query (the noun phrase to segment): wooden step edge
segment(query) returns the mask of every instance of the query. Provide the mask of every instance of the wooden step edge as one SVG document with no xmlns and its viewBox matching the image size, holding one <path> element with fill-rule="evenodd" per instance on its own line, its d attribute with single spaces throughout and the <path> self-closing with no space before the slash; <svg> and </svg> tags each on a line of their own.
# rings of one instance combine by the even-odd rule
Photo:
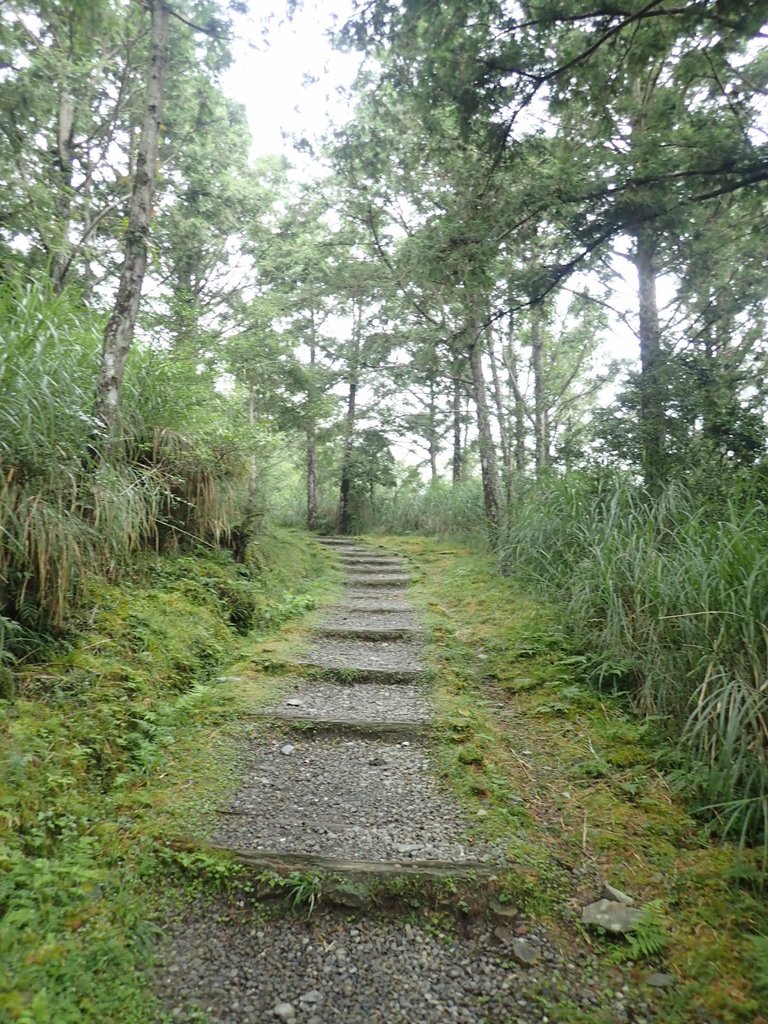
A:
<svg viewBox="0 0 768 1024">
<path fill-rule="evenodd" d="M 313 678 L 349 685 L 373 683 L 398 685 L 407 683 L 412 684 L 421 680 L 425 674 L 426 669 L 392 669 L 332 666 L 323 665 L 308 660 L 293 662 L 284 666 L 289 672 L 297 670 Z"/>
<path fill-rule="evenodd" d="M 331 638 L 376 641 L 405 640 L 425 640 L 426 632 L 416 627 L 395 627 L 391 628 L 383 627 L 349 626 L 327 626 L 319 625 L 311 630 L 312 634 L 320 637 Z"/>
<path fill-rule="evenodd" d="M 248 719 L 283 725 L 305 731 L 384 736 L 391 735 L 401 736 L 405 735 L 420 736 L 433 730 L 433 723 L 426 719 L 350 719 L 326 715 L 309 713 L 281 711 L 259 711 L 251 712 L 244 716 Z"/>
<path fill-rule="evenodd" d="M 493 916 L 493 907 L 497 897 L 508 889 L 517 869 L 510 863 L 500 865 L 468 860 L 456 862 L 411 859 L 374 861 L 343 859 L 308 853 L 234 847 L 185 838 L 165 841 L 166 849 L 186 853 L 198 853 L 208 856 L 223 855 L 247 872 L 241 895 L 258 901 L 283 897 L 296 909 L 310 911 L 319 905 L 333 905 L 354 909 L 412 913 L 415 905 L 425 905 L 462 918 L 474 916 Z"/>
</svg>

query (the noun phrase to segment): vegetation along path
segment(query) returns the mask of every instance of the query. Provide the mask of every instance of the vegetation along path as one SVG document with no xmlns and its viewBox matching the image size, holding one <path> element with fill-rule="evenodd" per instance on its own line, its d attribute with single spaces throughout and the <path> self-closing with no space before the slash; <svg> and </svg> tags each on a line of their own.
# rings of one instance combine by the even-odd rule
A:
<svg viewBox="0 0 768 1024">
<path fill-rule="evenodd" d="M 495 812 L 483 773 L 484 756 L 467 707 L 447 707 L 432 672 L 423 619 L 408 598 L 411 565 L 379 548 L 327 537 L 346 574 L 343 595 L 313 630 L 310 647 L 270 660 L 271 697 L 254 708 L 239 759 L 240 786 L 218 809 L 205 842 L 187 839 L 176 846 L 227 854 L 239 868 L 233 899 L 203 896 L 174 913 L 155 974 L 156 991 L 174 1020 L 236 1022 L 296 1021 L 308 1024 L 382 1022 L 494 1022 L 514 1024 L 552 1020 L 637 1022 L 672 1019 L 668 991 L 672 976 L 648 966 L 607 962 L 581 932 L 572 892 L 557 891 L 569 928 L 532 920 L 562 878 L 541 879 L 510 840 L 509 823 L 519 832 L 521 795 L 504 795 L 504 828 L 494 830 Z M 476 781 L 473 805 L 447 786 L 439 752 L 447 742 Z M 608 892 L 610 908 L 632 924 L 644 920 L 640 911 L 622 906 L 623 894 Z M 568 867 L 587 889 L 598 887 L 599 878 Z M 278 896 L 287 896 L 295 912 L 286 912 Z"/>
</svg>

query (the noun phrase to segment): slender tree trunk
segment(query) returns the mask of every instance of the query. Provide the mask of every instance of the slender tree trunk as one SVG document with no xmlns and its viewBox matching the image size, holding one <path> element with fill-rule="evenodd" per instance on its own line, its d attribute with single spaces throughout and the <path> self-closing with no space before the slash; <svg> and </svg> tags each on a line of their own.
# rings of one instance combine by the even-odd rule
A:
<svg viewBox="0 0 768 1024">
<path fill-rule="evenodd" d="M 344 535 L 351 533 L 352 526 L 351 503 L 352 475 L 352 460 L 356 419 L 356 399 L 357 395 L 360 349 L 361 313 L 358 309 L 353 326 L 352 348 L 349 363 L 349 384 L 345 430 L 344 449 L 342 459 L 339 510 L 339 532 Z"/>
<path fill-rule="evenodd" d="M 438 476 L 437 460 L 438 450 L 436 404 L 435 382 L 430 378 L 429 385 L 428 430 L 428 451 L 430 466 L 431 481 L 435 481 Z"/>
<path fill-rule="evenodd" d="M 638 277 L 640 358 L 641 368 L 639 385 L 640 395 L 640 429 L 643 478 L 650 493 L 657 494 L 664 484 L 666 456 L 666 410 L 662 355 L 656 289 L 655 240 L 649 227 L 641 226 L 635 233 L 635 250 L 634 261 Z"/>
<path fill-rule="evenodd" d="M 72 200 L 73 150 L 75 124 L 75 107 L 73 99 L 65 91 L 60 95 L 57 123 L 56 149 L 54 159 L 54 168 L 56 179 L 56 211 L 55 222 L 52 227 L 57 237 L 52 247 L 50 262 L 50 273 L 54 292 L 59 293 L 63 290 L 71 261 L 71 248 L 70 235 Z"/>
<path fill-rule="evenodd" d="M 503 356 L 510 391 L 514 397 L 513 415 L 514 419 L 514 436 L 515 440 L 514 451 L 515 468 L 518 474 L 524 474 L 527 463 L 526 440 L 527 431 L 526 424 L 526 417 L 527 413 L 525 400 L 520 388 L 518 373 L 518 360 L 510 324 L 510 331 L 508 341 Z"/>
<path fill-rule="evenodd" d="M 482 362 L 483 348 L 481 341 L 483 332 L 473 314 L 468 322 L 469 353 L 476 410 L 479 449 L 485 513 L 489 525 L 494 528 L 498 525 L 501 502 L 501 495 L 495 447 L 492 430 L 486 386 Z"/>
<path fill-rule="evenodd" d="M 502 459 L 502 480 L 506 499 L 509 503 L 512 498 L 514 477 L 512 461 L 512 455 L 509 434 L 507 413 L 503 396 L 493 335 L 490 329 L 487 333 L 487 347 L 491 370 L 495 408 L 500 438 L 500 444 Z"/>
<path fill-rule="evenodd" d="M 124 261 L 113 311 L 106 328 L 96 389 L 95 414 L 107 434 L 114 435 L 118 424 L 119 400 L 127 357 L 132 343 L 146 268 L 152 211 L 152 201 L 156 177 L 161 116 L 168 62 L 169 8 L 165 0 L 148 0 L 151 18 L 150 55 L 147 81 L 145 114 L 137 157 L 125 241 Z"/>
<path fill-rule="evenodd" d="M 313 311 L 311 322 L 310 353 L 310 378 L 309 413 L 306 434 L 307 499 L 307 528 L 310 532 L 315 530 L 317 526 L 317 458 L 316 425 L 314 406 L 315 402 L 314 385 L 316 362 L 315 319 Z"/>
<path fill-rule="evenodd" d="M 543 328 L 543 312 L 540 307 L 534 307 L 532 311 L 531 332 L 531 364 L 533 373 L 534 395 L 535 460 L 537 475 L 544 473 L 549 465 L 549 446 L 546 397 L 546 386 L 543 361 L 545 340 Z"/>
<path fill-rule="evenodd" d="M 452 484 L 455 485 L 461 482 L 463 471 L 462 415 L 462 389 L 459 374 L 458 360 L 454 360 L 454 375 L 452 401 L 452 421 L 453 433 L 452 456 Z"/>
</svg>

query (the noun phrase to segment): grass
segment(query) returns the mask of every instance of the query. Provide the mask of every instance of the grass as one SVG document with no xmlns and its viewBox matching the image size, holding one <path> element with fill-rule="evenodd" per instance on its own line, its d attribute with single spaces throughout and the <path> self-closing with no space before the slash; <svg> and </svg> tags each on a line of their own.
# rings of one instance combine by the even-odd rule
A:
<svg viewBox="0 0 768 1024">
<path fill-rule="evenodd" d="M 136 346 L 131 353 L 121 394 L 121 431 L 119 439 L 97 457 L 93 452 L 101 443 L 92 410 L 103 323 L 74 289 L 55 296 L 45 283 L 4 281 L 0 289 L 0 538 L 0 665 L 40 649 L 40 635 L 64 631 L 93 574 L 112 580 L 140 550 L 180 549 L 188 541 L 205 544 L 234 543 L 254 529 L 256 515 L 263 510 L 267 440 L 248 425 L 238 402 L 215 393 L 212 380 L 191 363 L 171 354 Z M 259 479 L 253 480 L 252 462 L 259 465 Z"/>
<path fill-rule="evenodd" d="M 617 477 L 595 478 L 575 474 L 534 487 L 511 512 L 500 554 L 504 570 L 558 602 L 570 637 L 584 658 L 584 669 L 603 692 L 625 691 L 636 710 L 650 721 L 662 723 L 676 750 L 677 778 L 722 831 L 746 844 L 762 842 L 768 853 L 768 707 L 765 696 L 768 655 L 768 525 L 764 504 L 743 497 L 707 505 L 677 485 L 653 503 L 633 484 Z"/>
<path fill-rule="evenodd" d="M 322 597 L 329 557 L 292 531 L 263 534 L 247 573 L 222 553 L 147 558 L 118 584 L 90 583 L 91 612 L 52 659 L 17 670 L 16 698 L 0 702 L 0 1007 L 0 1019 L 24 1024 L 143 1023 L 162 1018 L 140 969 L 148 965 L 156 932 L 155 918 L 169 892 L 169 880 L 189 891 L 229 889 L 240 883 L 239 869 L 224 857 L 176 852 L 168 843 L 173 836 L 206 832 L 211 809 L 234 782 L 246 659 L 270 631 Z M 256 701 L 257 684 L 251 683 L 250 706 Z"/>
<path fill-rule="evenodd" d="M 664 996 L 664 1023 L 708 1020 L 726 1024 L 759 1021 L 768 970 L 766 956 L 768 878 L 759 855 L 724 842 L 714 843 L 673 791 L 660 768 L 667 754 L 661 723 L 637 717 L 625 695 L 600 693 L 590 682 L 582 654 L 571 649 L 557 610 L 522 590 L 515 580 L 497 576 L 495 560 L 454 544 L 413 537 L 376 538 L 393 550 L 414 556 L 424 572 L 414 591 L 434 632 L 431 659 L 443 715 L 439 759 L 445 779 L 461 794 L 478 834 L 503 842 L 519 870 L 509 901 L 548 922 L 578 957 L 579 942 L 589 942 L 608 960 L 634 961 L 637 981 L 654 969 L 668 970 L 676 978 L 674 988 Z M 633 947 L 579 933 L 578 908 L 598 897 L 603 878 L 632 894 L 640 905 L 651 908 L 656 926 Z"/>
</svg>

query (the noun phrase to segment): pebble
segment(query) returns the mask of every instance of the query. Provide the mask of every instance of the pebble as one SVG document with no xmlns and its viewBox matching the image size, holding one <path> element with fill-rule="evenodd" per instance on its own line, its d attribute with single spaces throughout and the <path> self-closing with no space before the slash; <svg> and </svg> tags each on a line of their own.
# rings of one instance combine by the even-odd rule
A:
<svg viewBox="0 0 768 1024">
<path fill-rule="evenodd" d="M 280 748 L 280 752 L 282 755 L 289 756 L 294 753 L 296 748 L 291 744 L 285 744 Z"/>
<path fill-rule="evenodd" d="M 273 1010 L 274 1015 L 285 1021 L 291 1021 L 295 1019 L 295 1010 L 292 1004 L 283 1002 L 276 1004 Z"/>
</svg>

